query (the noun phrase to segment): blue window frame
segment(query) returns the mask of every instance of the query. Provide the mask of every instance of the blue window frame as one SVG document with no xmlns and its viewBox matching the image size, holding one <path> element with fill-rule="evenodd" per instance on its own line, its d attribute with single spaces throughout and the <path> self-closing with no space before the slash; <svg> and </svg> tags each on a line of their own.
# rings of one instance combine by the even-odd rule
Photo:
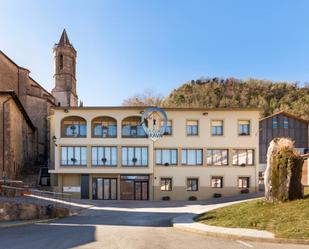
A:
<svg viewBox="0 0 309 249">
<path fill-rule="evenodd" d="M 287 117 L 284 117 L 283 124 L 284 128 L 287 129 L 288 129 L 289 123 L 289 121 Z"/>
<path fill-rule="evenodd" d="M 275 129 L 279 126 L 278 125 L 277 117 L 273 117 L 272 120 L 272 128 Z"/>
</svg>

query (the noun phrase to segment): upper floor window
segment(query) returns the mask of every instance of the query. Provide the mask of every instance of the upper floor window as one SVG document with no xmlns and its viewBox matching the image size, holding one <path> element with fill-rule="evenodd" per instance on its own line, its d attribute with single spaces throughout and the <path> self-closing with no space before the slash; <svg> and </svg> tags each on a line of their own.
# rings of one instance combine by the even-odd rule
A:
<svg viewBox="0 0 309 249">
<path fill-rule="evenodd" d="M 137 116 L 126 117 L 122 122 L 122 137 L 127 138 L 139 138 L 139 137 L 143 138 L 147 137 L 147 136 L 143 128 L 141 121 L 141 117 Z"/>
<path fill-rule="evenodd" d="M 186 123 L 186 131 L 188 136 L 197 136 L 198 134 L 198 120 L 188 120 Z"/>
<path fill-rule="evenodd" d="M 223 177 L 219 176 L 213 176 L 211 179 L 211 187 L 214 188 L 223 188 Z"/>
<path fill-rule="evenodd" d="M 117 120 L 111 117 L 104 116 L 102 117 L 98 117 L 92 120 L 92 131 L 93 137 L 112 138 L 118 137 L 117 136 Z"/>
<path fill-rule="evenodd" d="M 160 181 L 160 187 L 161 191 L 172 191 L 172 178 L 161 178 Z"/>
<path fill-rule="evenodd" d="M 250 134 L 250 121 L 248 120 L 242 120 L 238 121 L 238 135 L 241 136 L 249 136 Z"/>
<path fill-rule="evenodd" d="M 187 191 L 198 191 L 198 179 L 196 178 L 188 178 L 187 181 Z"/>
<path fill-rule="evenodd" d="M 283 124 L 284 128 L 287 129 L 288 129 L 289 124 L 289 120 L 288 117 L 284 117 Z"/>
<path fill-rule="evenodd" d="M 223 120 L 214 120 L 212 121 L 211 122 L 211 131 L 212 136 L 222 136 L 223 134 Z"/>
<path fill-rule="evenodd" d="M 81 146 L 83 147 L 77 146 L 62 146 L 61 149 L 61 165 L 72 166 L 81 165 L 79 166 L 86 165 L 87 163 L 87 150 L 86 146 Z"/>
<path fill-rule="evenodd" d="M 254 150 L 250 149 L 235 149 L 233 150 L 232 151 L 232 155 L 233 165 L 245 166 L 246 165 L 253 165 L 254 163 L 254 159 L 253 161 L 254 155 Z"/>
<path fill-rule="evenodd" d="M 156 164 L 159 165 L 167 165 L 165 166 L 172 165 L 176 165 L 177 163 L 177 149 L 156 149 Z"/>
<path fill-rule="evenodd" d="M 273 129 L 277 128 L 278 124 L 277 119 L 277 117 L 273 117 L 272 120 L 272 128 L 275 128 Z"/>
<path fill-rule="evenodd" d="M 228 150 L 224 149 L 207 149 L 207 164 L 210 165 L 228 165 Z"/>
<path fill-rule="evenodd" d="M 148 166 L 148 147 L 122 147 L 122 165 L 125 166 Z"/>
<path fill-rule="evenodd" d="M 250 186 L 249 187 L 250 182 L 250 178 L 248 177 L 239 177 L 238 180 L 238 188 L 249 188 Z"/>
<path fill-rule="evenodd" d="M 185 165 L 202 165 L 203 160 L 202 159 L 202 149 L 182 149 L 182 164 Z"/>
<path fill-rule="evenodd" d="M 80 117 L 76 116 L 73 116 L 65 118 L 62 121 L 61 127 L 62 133 L 62 137 L 86 137 L 87 133 L 87 129 L 86 120 Z"/>
<path fill-rule="evenodd" d="M 164 134 L 165 135 L 172 135 L 172 122 L 173 121 L 169 120 L 168 119 L 166 128 Z M 161 125 L 163 125 L 164 120 L 163 122 L 162 120 Z"/>
<path fill-rule="evenodd" d="M 117 147 L 116 147 L 97 146 L 93 147 L 92 148 L 92 165 L 101 166 L 116 166 L 117 164 Z"/>
</svg>

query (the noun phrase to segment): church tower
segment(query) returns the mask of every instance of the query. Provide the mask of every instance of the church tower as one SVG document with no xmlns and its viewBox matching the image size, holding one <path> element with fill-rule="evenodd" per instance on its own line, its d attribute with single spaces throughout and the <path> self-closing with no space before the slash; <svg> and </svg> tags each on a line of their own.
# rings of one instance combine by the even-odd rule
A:
<svg viewBox="0 0 309 249">
<path fill-rule="evenodd" d="M 54 76 L 55 86 L 52 90 L 52 94 L 55 98 L 56 105 L 65 106 L 78 106 L 78 97 L 76 91 L 76 58 L 77 54 L 76 51 L 72 45 L 69 40 L 65 28 L 58 43 L 54 46 L 53 50 L 54 58 Z"/>
</svg>

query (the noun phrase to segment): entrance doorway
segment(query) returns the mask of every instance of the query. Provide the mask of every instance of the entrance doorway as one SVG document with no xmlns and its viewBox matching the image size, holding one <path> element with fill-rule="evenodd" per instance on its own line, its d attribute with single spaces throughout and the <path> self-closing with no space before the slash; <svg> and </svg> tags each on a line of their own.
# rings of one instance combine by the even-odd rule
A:
<svg viewBox="0 0 309 249">
<path fill-rule="evenodd" d="M 93 199 L 102 200 L 116 200 L 117 198 L 117 179 L 115 178 L 93 178 L 93 182 L 92 187 L 93 191 Z"/>
<path fill-rule="evenodd" d="M 142 175 L 136 176 L 129 176 L 125 175 L 127 176 L 121 176 L 120 192 L 120 196 L 121 200 L 148 200 L 149 198 L 149 176 L 140 176 Z"/>
</svg>

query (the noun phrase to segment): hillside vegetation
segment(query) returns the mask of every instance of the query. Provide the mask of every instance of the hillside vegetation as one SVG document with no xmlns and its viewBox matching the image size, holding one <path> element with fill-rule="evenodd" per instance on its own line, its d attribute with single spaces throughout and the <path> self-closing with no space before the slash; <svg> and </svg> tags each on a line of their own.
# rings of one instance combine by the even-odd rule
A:
<svg viewBox="0 0 309 249">
<path fill-rule="evenodd" d="M 179 107 L 198 107 L 215 108 L 220 107 L 224 108 L 231 107 L 256 107 L 261 108 L 261 117 L 268 116 L 277 111 L 284 110 L 301 117 L 305 119 L 309 119 L 309 84 L 304 87 L 299 87 L 297 83 L 277 82 L 256 79 L 240 80 L 233 78 L 224 79 L 218 78 L 214 78 L 208 79 L 193 80 L 172 91 L 169 96 L 162 101 L 161 105 L 168 107 L 176 106 Z"/>
</svg>

